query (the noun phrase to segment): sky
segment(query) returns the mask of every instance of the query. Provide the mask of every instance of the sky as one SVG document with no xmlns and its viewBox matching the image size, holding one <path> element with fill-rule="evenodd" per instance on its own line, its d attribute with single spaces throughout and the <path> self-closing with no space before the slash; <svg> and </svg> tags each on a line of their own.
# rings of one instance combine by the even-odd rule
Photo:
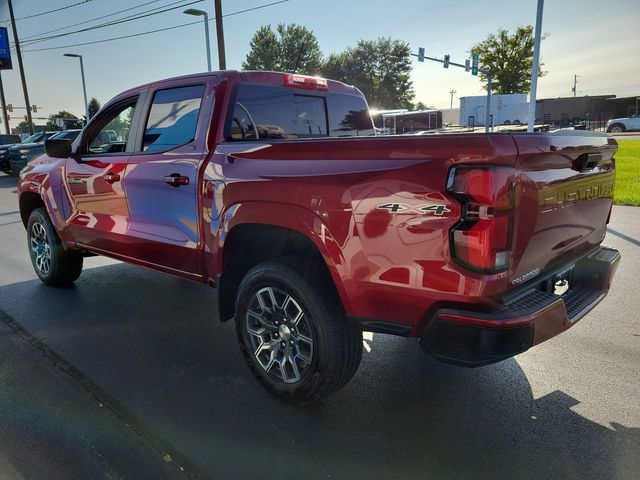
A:
<svg viewBox="0 0 640 480">
<path fill-rule="evenodd" d="M 205 0 L 156 15 L 118 25 L 61 37 L 29 45 L 27 40 L 45 32 L 81 22 L 87 23 L 48 34 L 53 35 L 76 30 L 161 7 L 181 6 L 196 0 L 41 0 L 13 0 L 18 32 L 22 45 L 26 78 L 31 102 L 39 107 L 34 117 L 44 117 L 63 109 L 80 116 L 84 110 L 78 59 L 63 57 L 64 53 L 83 54 L 88 95 L 103 103 L 124 90 L 150 81 L 207 70 L 203 23 L 138 37 L 82 46 L 71 45 L 138 33 L 202 20 L 182 13 L 185 8 L 205 9 L 213 18 L 213 0 Z M 413 52 L 424 46 L 427 55 L 440 58 L 449 53 L 453 62 L 464 63 L 473 44 L 502 28 L 513 30 L 519 26 L 535 23 L 537 0 L 458 0 L 454 2 L 439 0 L 369 0 L 365 1 L 325 0 L 321 1 L 293 0 L 234 15 L 229 14 L 271 3 L 278 0 L 222 0 L 227 63 L 228 69 L 239 69 L 249 49 L 250 37 L 264 24 L 293 23 L 304 25 L 314 32 L 325 56 L 354 45 L 360 40 L 388 36 L 408 42 Z M 548 74 L 538 80 L 538 98 L 571 96 L 574 76 L 578 75 L 578 95 L 614 94 L 620 96 L 640 96 L 640 0 L 620 0 L 613 2 L 590 0 L 546 0 L 544 8 L 541 59 Z M 478 78 L 458 68 L 444 69 L 441 64 L 433 62 L 418 63 L 414 58 L 412 76 L 417 101 L 440 108 L 449 108 L 452 89 L 456 107 L 460 96 L 484 94 Z M 24 106 L 17 59 L 13 57 L 14 70 L 1 71 L 7 103 Z M 218 65 L 214 21 L 210 25 L 213 69 Z M 9 26 L 7 0 L 0 0 L 0 26 Z M 10 122 L 12 127 L 22 120 L 24 110 L 15 109 Z M 94 18 L 147 3 L 138 8 L 89 23 Z M 42 15 L 37 14 L 79 3 L 75 6 Z"/>
</svg>

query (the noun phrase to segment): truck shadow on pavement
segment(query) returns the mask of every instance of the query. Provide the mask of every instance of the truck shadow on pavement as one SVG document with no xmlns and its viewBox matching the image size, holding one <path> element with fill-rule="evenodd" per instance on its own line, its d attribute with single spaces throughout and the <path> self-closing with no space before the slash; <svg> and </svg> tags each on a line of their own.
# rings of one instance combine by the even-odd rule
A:
<svg viewBox="0 0 640 480">
<path fill-rule="evenodd" d="M 68 289 L 49 288 L 34 280 L 0 287 L 0 309 L 5 311 L 14 329 L 23 329 L 41 342 L 40 347 L 72 366 L 66 369 L 110 407 L 156 445 L 187 464 L 187 473 L 196 477 L 231 479 L 276 478 L 280 479 L 343 478 L 349 479 L 538 478 L 632 478 L 640 469 L 640 429 L 594 423 L 571 409 L 581 402 L 558 389 L 535 399 L 528 380 L 515 359 L 473 370 L 441 364 L 424 355 L 416 341 L 375 334 L 358 373 L 346 388 L 319 405 L 289 406 L 270 397 L 252 378 L 242 362 L 232 323 L 220 324 L 216 318 L 215 292 L 207 287 L 122 264 L 85 270 L 76 285 Z"/>
</svg>

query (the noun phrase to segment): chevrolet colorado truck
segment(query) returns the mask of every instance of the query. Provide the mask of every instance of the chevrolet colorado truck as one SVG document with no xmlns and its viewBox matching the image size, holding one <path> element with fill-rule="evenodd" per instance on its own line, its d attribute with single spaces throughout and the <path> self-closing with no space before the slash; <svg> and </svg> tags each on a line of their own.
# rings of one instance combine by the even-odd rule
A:
<svg viewBox="0 0 640 480">
<path fill-rule="evenodd" d="M 571 327 L 605 297 L 620 258 L 618 251 L 601 246 L 612 207 L 617 142 L 605 135 L 587 132 L 516 134 L 462 134 L 423 136 L 375 136 L 365 97 L 356 88 L 331 80 L 285 73 L 223 71 L 170 79 L 128 90 L 106 104 L 73 143 L 64 139 L 47 140 L 46 152 L 19 173 L 19 206 L 34 270 L 44 283 L 56 286 L 71 284 L 80 276 L 85 255 L 103 255 L 217 287 L 219 320 L 234 320 L 243 357 L 258 381 L 273 394 L 287 401 L 306 402 L 323 399 L 351 380 L 362 358 L 362 330 L 418 338 L 425 351 L 442 361 L 465 366 L 481 366 L 509 358 Z"/>
</svg>

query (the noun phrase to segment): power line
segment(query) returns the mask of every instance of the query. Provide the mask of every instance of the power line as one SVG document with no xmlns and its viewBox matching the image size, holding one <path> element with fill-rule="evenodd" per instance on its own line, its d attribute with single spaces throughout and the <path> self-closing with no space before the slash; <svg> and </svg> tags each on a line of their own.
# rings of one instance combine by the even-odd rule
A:
<svg viewBox="0 0 640 480">
<path fill-rule="evenodd" d="M 15 21 L 33 18 L 60 11 L 77 6 L 83 4 L 93 1 L 91 0 L 82 0 L 82 1 L 69 5 L 55 9 L 21 17 L 15 19 Z M 5 20 L 5 22 L 10 22 L 10 20 Z"/>
<path fill-rule="evenodd" d="M 83 46 L 96 44 L 146 35 L 184 27 L 203 23 L 199 20 L 196 21 L 164 28 L 128 35 L 100 40 L 61 46 L 26 50 L 23 52 L 35 52 L 71 48 L 79 46 Z M 238 11 L 223 15 L 223 17 L 228 17 L 264 8 L 271 6 L 288 2 L 290 0 L 280 0 L 278 1 Z M 209 18 L 209 22 L 213 21 L 216 18 Z"/>
<path fill-rule="evenodd" d="M 37 37 L 69 28 L 90 23 L 94 21 L 102 19 L 122 13 L 136 9 L 150 4 L 158 2 L 162 0 L 151 0 L 151 1 L 111 13 L 73 24 L 43 32 L 29 36 L 25 37 L 24 40 L 28 40 L 33 39 Z"/>
<path fill-rule="evenodd" d="M 45 37 L 40 37 L 27 41 L 23 41 L 22 44 L 29 45 L 62 37 L 75 34 L 116 25 L 162 13 L 181 8 L 204 1 L 205 0 L 196 0 L 186 3 L 181 3 L 186 0 L 181 0 L 168 5 L 175 5 L 175 3 L 179 3 L 179 5 L 166 8 L 162 10 L 152 11 L 157 9 L 152 9 L 147 12 L 136 14 L 136 15 L 115 20 L 101 24 L 69 32 L 62 33 Z"/>
</svg>

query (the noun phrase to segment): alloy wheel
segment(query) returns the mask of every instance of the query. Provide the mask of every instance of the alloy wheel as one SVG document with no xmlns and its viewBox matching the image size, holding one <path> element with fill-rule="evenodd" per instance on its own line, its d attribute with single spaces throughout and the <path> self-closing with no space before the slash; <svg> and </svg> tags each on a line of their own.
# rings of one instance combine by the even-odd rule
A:
<svg viewBox="0 0 640 480">
<path fill-rule="evenodd" d="M 40 223 L 33 223 L 30 234 L 30 244 L 36 267 L 42 275 L 47 275 L 51 268 L 51 263 L 52 249 L 45 227 Z"/>
<path fill-rule="evenodd" d="M 309 370 L 313 359 L 314 349 L 314 334 L 310 327 L 307 316 L 298 302 L 289 294 L 275 287 L 263 287 L 254 294 L 246 314 L 246 327 L 252 352 L 258 363 L 269 376 L 276 381 L 291 384 L 299 382 Z"/>
</svg>

